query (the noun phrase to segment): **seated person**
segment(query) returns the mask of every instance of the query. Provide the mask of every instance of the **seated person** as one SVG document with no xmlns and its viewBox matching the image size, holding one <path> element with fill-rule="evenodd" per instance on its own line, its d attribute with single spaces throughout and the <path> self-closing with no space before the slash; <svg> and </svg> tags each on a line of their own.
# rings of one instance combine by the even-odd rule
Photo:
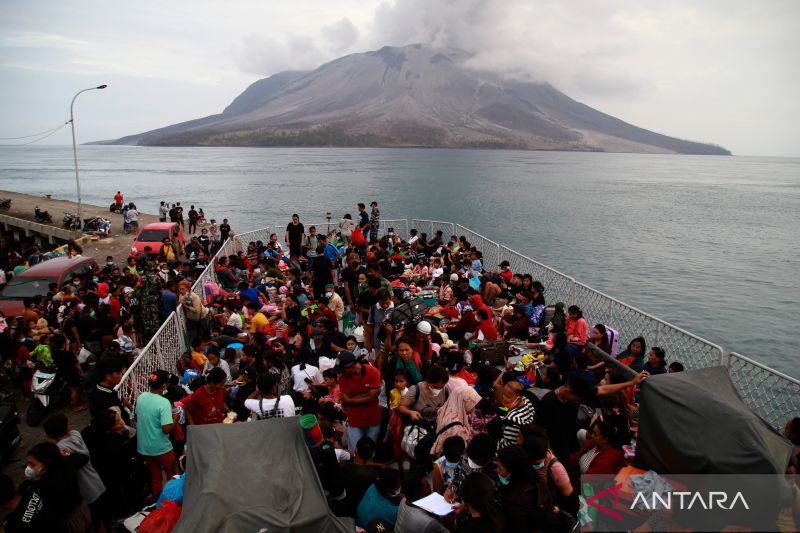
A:
<svg viewBox="0 0 800 533">
<path fill-rule="evenodd" d="M 371 521 L 380 518 L 394 526 L 397 516 L 397 506 L 401 498 L 400 491 L 400 476 L 397 470 L 386 468 L 381 471 L 374 483 L 367 490 L 358 507 L 356 515 L 356 524 L 364 529 Z"/>
</svg>

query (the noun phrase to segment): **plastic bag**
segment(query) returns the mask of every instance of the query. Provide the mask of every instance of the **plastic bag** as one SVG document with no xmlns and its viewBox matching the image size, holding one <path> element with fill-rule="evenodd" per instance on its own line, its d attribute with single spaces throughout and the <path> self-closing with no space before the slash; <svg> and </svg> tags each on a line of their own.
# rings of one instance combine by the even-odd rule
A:
<svg viewBox="0 0 800 533">
<path fill-rule="evenodd" d="M 170 533 L 178 522 L 182 511 L 182 507 L 173 501 L 169 500 L 162 501 L 162 507 L 151 512 L 141 523 L 138 529 L 138 533 Z"/>
<path fill-rule="evenodd" d="M 366 239 L 363 234 L 361 230 L 357 226 L 352 232 L 351 237 L 351 241 L 354 246 L 358 246 L 366 243 Z"/>
<path fill-rule="evenodd" d="M 353 331 L 355 330 L 355 315 L 352 311 L 348 311 L 344 313 L 342 318 L 343 322 L 343 335 L 348 336 L 353 335 Z"/>
</svg>

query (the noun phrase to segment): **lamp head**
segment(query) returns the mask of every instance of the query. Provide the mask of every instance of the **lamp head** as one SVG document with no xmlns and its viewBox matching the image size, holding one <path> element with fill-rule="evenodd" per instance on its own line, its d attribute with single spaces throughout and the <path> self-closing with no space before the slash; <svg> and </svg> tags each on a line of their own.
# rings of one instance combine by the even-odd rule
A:
<svg viewBox="0 0 800 533">
<path fill-rule="evenodd" d="M 108 86 L 105 84 L 99 86 L 97 86 L 96 89 L 104 89 Z"/>
</svg>

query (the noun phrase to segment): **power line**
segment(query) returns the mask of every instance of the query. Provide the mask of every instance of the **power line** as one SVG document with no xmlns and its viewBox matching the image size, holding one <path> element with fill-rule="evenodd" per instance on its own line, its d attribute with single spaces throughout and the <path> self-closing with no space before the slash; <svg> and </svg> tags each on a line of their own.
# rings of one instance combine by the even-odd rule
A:
<svg viewBox="0 0 800 533">
<path fill-rule="evenodd" d="M 0 146 L 24 146 L 32 144 L 43 140 L 53 135 L 70 123 L 67 122 L 48 132 L 44 132 L 44 134 L 40 134 L 39 133 L 40 137 L 28 142 L 17 144 L 0 144 Z M 25 136 L 21 138 L 26 138 Z"/>
<path fill-rule="evenodd" d="M 70 123 L 68 121 L 52 129 L 42 132 L 34 134 L 24 136 L 16 137 L 10 137 L 6 138 L 0 137 L 0 140 L 16 140 L 29 138 L 36 137 L 57 131 L 58 130 L 68 124 Z"/>
</svg>

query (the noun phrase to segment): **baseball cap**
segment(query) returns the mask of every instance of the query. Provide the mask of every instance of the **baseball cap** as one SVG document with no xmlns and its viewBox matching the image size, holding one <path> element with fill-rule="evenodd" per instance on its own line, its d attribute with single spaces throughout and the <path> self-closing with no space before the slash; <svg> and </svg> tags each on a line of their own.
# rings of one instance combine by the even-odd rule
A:
<svg viewBox="0 0 800 533">
<path fill-rule="evenodd" d="M 326 289 L 334 289 L 335 287 L 335 285 L 331 283 L 330 283 L 325 286 Z"/>
<path fill-rule="evenodd" d="M 357 363 L 357 358 L 353 353 L 349 352 L 341 352 L 338 356 L 338 368 L 342 370 L 352 366 Z"/>
<path fill-rule="evenodd" d="M 254 366 L 250 365 L 247 365 L 243 370 L 243 374 L 247 375 L 248 377 L 255 378 L 258 376 L 258 371 Z"/>
</svg>

